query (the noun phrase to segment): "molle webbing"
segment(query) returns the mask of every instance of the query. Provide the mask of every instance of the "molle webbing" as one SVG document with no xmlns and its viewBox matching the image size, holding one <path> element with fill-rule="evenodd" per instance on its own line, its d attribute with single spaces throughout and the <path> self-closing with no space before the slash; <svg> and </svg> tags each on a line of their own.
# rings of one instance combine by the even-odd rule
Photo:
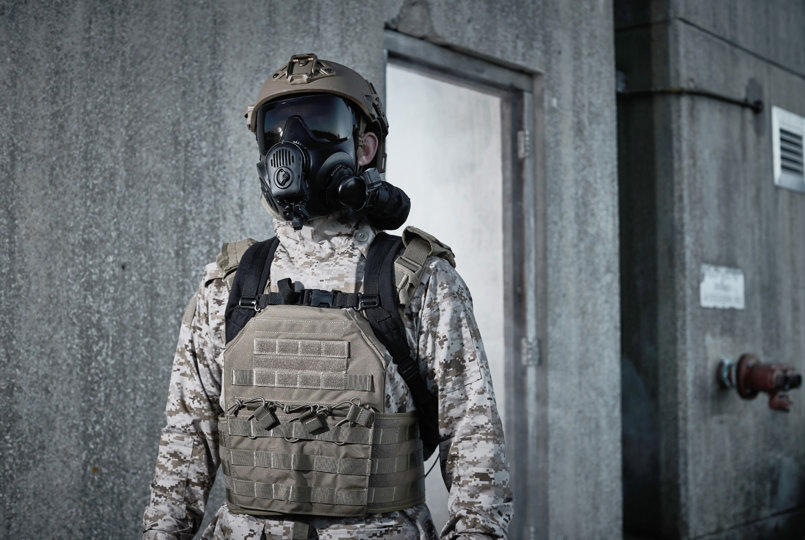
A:
<svg viewBox="0 0 805 540">
<path fill-rule="evenodd" d="M 220 452 L 227 489 L 227 502 L 233 513 L 358 516 L 371 512 L 385 512 L 407 508 L 424 501 L 423 456 L 416 413 L 384 413 L 386 356 L 368 321 L 353 309 L 336 309 L 289 305 L 271 305 L 254 314 L 235 338 L 228 342 L 224 355 L 224 395 L 227 413 L 218 421 Z"/>
<path fill-rule="evenodd" d="M 411 504 L 418 504 L 424 491 L 424 478 L 402 486 L 374 487 L 359 489 L 342 489 L 262 483 L 245 480 L 235 480 L 226 476 L 225 481 L 228 494 L 238 497 L 246 497 L 250 499 L 262 499 L 286 503 L 312 504 L 346 507 L 366 508 L 369 513 L 382 513 L 403 509 L 409 506 L 401 506 L 398 501 L 416 501 Z"/>
<path fill-rule="evenodd" d="M 221 453 L 221 458 L 230 465 L 301 471 L 314 471 L 335 474 L 366 475 L 375 474 L 387 474 L 403 472 L 416 467 L 422 453 L 414 441 L 407 441 L 405 444 L 410 452 L 403 455 L 396 454 L 403 449 L 395 448 L 393 456 L 385 458 L 374 457 L 370 460 L 343 459 L 320 456 L 309 456 L 258 451 L 236 450 Z"/>
<path fill-rule="evenodd" d="M 302 424 L 298 422 L 285 423 L 268 430 L 261 428 L 253 419 L 227 418 L 219 421 L 219 430 L 222 446 L 229 447 L 232 436 L 247 437 L 251 439 L 264 438 L 276 438 L 331 442 L 338 444 L 397 445 L 416 440 L 418 436 L 416 418 L 412 412 L 407 414 L 382 415 L 377 414 L 371 428 L 362 426 L 334 426 L 324 433 L 314 434 L 308 432 Z M 415 418 L 401 424 L 393 421 L 400 416 Z"/>
<path fill-rule="evenodd" d="M 225 478 L 228 502 L 235 511 L 266 510 L 284 513 L 314 513 L 320 515 L 362 515 L 366 513 L 385 512 L 406 508 L 424 501 L 424 485 L 422 447 L 419 439 L 415 414 L 379 414 L 371 427 L 336 428 L 317 436 L 306 434 L 300 423 L 284 424 L 268 431 L 245 427 L 250 422 L 235 422 L 231 419 L 222 418 L 219 425 L 221 436 L 221 457 Z M 255 450 L 249 435 L 269 438 L 264 450 Z M 316 453 L 305 453 L 306 445 L 316 445 Z M 290 444 L 286 441 L 295 435 L 306 437 Z"/>
</svg>

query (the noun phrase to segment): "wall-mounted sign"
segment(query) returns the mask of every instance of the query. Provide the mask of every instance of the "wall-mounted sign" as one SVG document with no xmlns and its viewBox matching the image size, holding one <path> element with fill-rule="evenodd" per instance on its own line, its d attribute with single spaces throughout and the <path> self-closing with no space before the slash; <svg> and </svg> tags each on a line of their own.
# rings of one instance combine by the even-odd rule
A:
<svg viewBox="0 0 805 540">
<path fill-rule="evenodd" d="M 731 308 L 743 310 L 745 306 L 745 296 L 744 292 L 745 286 L 744 274 L 740 269 L 702 264 L 701 269 L 700 296 L 700 303 L 701 307 L 727 309 Z"/>
</svg>

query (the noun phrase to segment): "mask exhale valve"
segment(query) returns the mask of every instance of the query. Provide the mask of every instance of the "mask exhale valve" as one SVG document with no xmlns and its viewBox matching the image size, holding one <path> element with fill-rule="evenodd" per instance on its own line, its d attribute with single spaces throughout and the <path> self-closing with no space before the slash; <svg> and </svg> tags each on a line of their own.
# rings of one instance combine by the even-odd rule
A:
<svg viewBox="0 0 805 540">
<path fill-rule="evenodd" d="M 295 229 L 301 228 L 303 222 L 310 217 L 307 207 L 308 195 L 308 185 L 305 181 L 305 173 L 309 166 L 309 159 L 305 150 L 298 144 L 291 142 L 282 142 L 272 147 L 257 165 L 263 193 L 277 203 L 284 218 L 292 223 Z"/>
</svg>

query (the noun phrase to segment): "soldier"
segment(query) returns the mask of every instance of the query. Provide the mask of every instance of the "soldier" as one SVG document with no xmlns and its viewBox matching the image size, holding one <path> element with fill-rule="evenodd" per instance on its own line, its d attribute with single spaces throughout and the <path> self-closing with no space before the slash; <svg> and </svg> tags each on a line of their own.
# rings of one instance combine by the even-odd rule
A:
<svg viewBox="0 0 805 540">
<path fill-rule="evenodd" d="M 448 495 L 449 518 L 440 535 L 445 538 L 505 537 L 513 508 L 503 437 L 487 362 L 466 286 L 454 269 L 451 250 L 424 232 L 409 227 L 400 239 L 379 231 L 400 227 L 408 216 L 409 202 L 403 191 L 381 180 L 388 123 L 374 86 L 349 68 L 311 55 L 296 55 L 266 81 L 254 107 L 247 108 L 248 126 L 256 135 L 261 157 L 258 167 L 264 204 L 274 219 L 274 238 L 263 242 L 247 240 L 224 245 L 214 264 L 209 264 L 182 320 L 150 502 L 144 513 L 144 538 L 192 538 L 199 527 L 218 466 L 222 464 L 228 502 L 218 510 L 202 538 L 430 539 L 438 536 L 424 500 L 424 459 L 437 448 Z"/>
</svg>

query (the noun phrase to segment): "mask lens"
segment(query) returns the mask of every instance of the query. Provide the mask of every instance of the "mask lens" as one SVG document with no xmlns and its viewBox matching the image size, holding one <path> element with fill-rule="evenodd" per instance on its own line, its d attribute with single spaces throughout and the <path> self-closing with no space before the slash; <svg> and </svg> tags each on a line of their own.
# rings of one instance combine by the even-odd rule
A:
<svg viewBox="0 0 805 540">
<path fill-rule="evenodd" d="M 297 116 L 302 120 L 316 142 L 323 143 L 337 143 L 348 139 L 353 133 L 355 122 L 354 113 L 342 98 L 327 94 L 312 94 L 314 95 L 295 96 L 270 102 L 263 107 L 261 111 L 263 132 L 263 146 L 261 150 L 262 154 L 281 140 L 287 121 L 292 117 Z"/>
</svg>

